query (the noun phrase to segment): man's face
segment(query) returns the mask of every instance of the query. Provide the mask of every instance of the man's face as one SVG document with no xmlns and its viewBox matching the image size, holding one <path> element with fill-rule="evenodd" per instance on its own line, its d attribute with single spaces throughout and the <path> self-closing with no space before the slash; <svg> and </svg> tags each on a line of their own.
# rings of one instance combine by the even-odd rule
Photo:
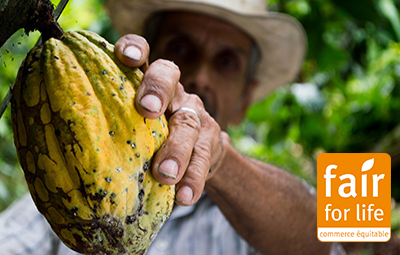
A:
<svg viewBox="0 0 400 255">
<path fill-rule="evenodd" d="M 252 45 L 251 39 L 242 32 L 233 26 L 217 19 L 202 15 L 182 12 L 173 12 L 165 15 L 161 23 L 156 39 L 151 48 L 152 59 L 163 58 L 171 60 L 178 65 L 181 71 L 181 80 L 186 92 L 196 94 L 202 99 L 206 109 L 216 120 L 222 129 L 226 129 L 228 123 L 237 123 L 241 121 L 249 102 L 251 89 L 245 89 L 246 85 L 252 87 L 252 84 L 246 84 L 246 80 L 248 61 Z"/>
</svg>

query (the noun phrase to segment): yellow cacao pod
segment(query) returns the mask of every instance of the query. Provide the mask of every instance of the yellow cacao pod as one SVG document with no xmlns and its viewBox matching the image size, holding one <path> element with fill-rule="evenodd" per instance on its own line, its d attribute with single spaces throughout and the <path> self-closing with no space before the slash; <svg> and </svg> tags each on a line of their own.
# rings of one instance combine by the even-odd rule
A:
<svg viewBox="0 0 400 255">
<path fill-rule="evenodd" d="M 14 139 L 20 163 L 24 171 L 29 190 L 38 209 L 45 217 L 58 237 L 70 248 L 83 254 L 144 254 L 172 210 L 175 190 L 173 186 L 162 185 L 153 178 L 149 167 L 153 156 L 167 137 L 168 129 L 164 116 L 154 120 L 144 118 L 136 110 L 134 104 L 135 91 L 141 82 L 142 74 L 139 69 L 129 69 L 117 61 L 114 55 L 114 46 L 98 35 L 87 31 L 65 32 L 60 40 L 51 38 L 41 46 L 31 50 L 20 69 L 13 92 L 13 98 L 11 104 Z"/>
</svg>

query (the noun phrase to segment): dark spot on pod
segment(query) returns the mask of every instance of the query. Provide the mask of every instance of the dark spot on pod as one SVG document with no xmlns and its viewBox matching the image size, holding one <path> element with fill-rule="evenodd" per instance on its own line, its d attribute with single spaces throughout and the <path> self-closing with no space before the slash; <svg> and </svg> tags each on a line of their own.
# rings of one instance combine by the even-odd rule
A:
<svg viewBox="0 0 400 255">
<path fill-rule="evenodd" d="M 13 57 L 11 61 L 14 61 L 14 59 Z"/>
<path fill-rule="evenodd" d="M 73 69 L 77 69 L 77 66 L 72 66 Z"/>
<path fill-rule="evenodd" d="M 146 161 L 143 165 L 143 171 L 146 172 L 149 168 L 149 161 Z"/>
<path fill-rule="evenodd" d="M 9 53 L 9 50 L 6 49 L 6 52 Z"/>
<path fill-rule="evenodd" d="M 114 97 L 117 95 L 114 93 L 110 94 Z"/>
<path fill-rule="evenodd" d="M 144 122 L 146 125 L 146 118 L 144 118 Z"/>
<path fill-rule="evenodd" d="M 132 161 L 132 158 L 129 158 L 129 161 Z"/>
<path fill-rule="evenodd" d="M 157 204 L 156 202 L 156 206 L 159 206 L 160 205 L 159 201 Z"/>
<path fill-rule="evenodd" d="M 162 187 L 162 184 L 157 185 L 160 187 Z"/>
<path fill-rule="evenodd" d="M 100 203 L 107 194 L 107 192 L 102 190 L 101 188 L 97 194 L 97 192 L 93 195 L 94 194 L 89 194 L 89 198 L 93 201 L 97 201 L 95 202 Z"/>
<path fill-rule="evenodd" d="M 140 155 L 141 154 L 137 153 L 134 155 L 138 158 L 140 158 Z"/>
<path fill-rule="evenodd" d="M 111 221 L 111 218 L 109 214 L 105 214 L 103 217 L 103 222 L 108 225 Z"/>
<path fill-rule="evenodd" d="M 54 56 L 54 59 L 58 60 L 59 58 L 60 57 Z"/>
<path fill-rule="evenodd" d="M 56 129 L 55 132 L 56 136 L 60 136 L 61 135 L 61 131 L 58 129 Z"/>
<path fill-rule="evenodd" d="M 120 90 L 124 90 L 124 87 L 122 83 L 119 88 Z"/>
<path fill-rule="evenodd" d="M 99 148 L 96 148 L 97 153 L 99 150 L 100 152 Z"/>
<path fill-rule="evenodd" d="M 22 42 L 18 42 L 19 46 L 21 43 Z"/>
<path fill-rule="evenodd" d="M 78 208 L 77 207 L 73 207 L 71 210 L 71 212 L 74 216 L 78 216 L 77 215 Z"/>
<path fill-rule="evenodd" d="M 77 168 L 76 166 L 74 167 L 76 172 L 79 172 L 78 166 Z M 84 172 L 88 174 L 86 170 L 83 168 L 83 170 L 86 171 Z"/>
<path fill-rule="evenodd" d="M 133 148 L 137 147 L 136 146 L 135 143 L 132 143 L 131 146 Z"/>
<path fill-rule="evenodd" d="M 104 215 L 102 220 L 103 222 L 103 224 L 106 228 L 107 232 L 109 232 L 112 236 L 121 237 L 123 236 L 124 230 L 124 229 L 121 222 L 118 218 L 114 217 L 113 219 L 109 214 L 105 214 L 107 215 Z"/>
<path fill-rule="evenodd" d="M 138 178 L 138 182 L 141 183 L 143 182 L 144 178 L 144 174 L 143 173 L 139 173 Z"/>
<path fill-rule="evenodd" d="M 103 245 L 103 240 L 101 236 L 98 236 L 99 243 L 102 245 Z"/>
<path fill-rule="evenodd" d="M 101 44 L 104 48 L 105 47 L 108 45 L 103 41 L 102 40 Z"/>
<path fill-rule="evenodd" d="M 110 135 L 112 136 L 116 133 L 114 131 L 110 131 L 109 134 Z"/>
<path fill-rule="evenodd" d="M 144 216 L 145 215 L 149 215 L 150 214 L 146 211 L 143 211 Z"/>
<path fill-rule="evenodd" d="M 145 233 L 147 233 L 147 230 L 142 228 L 138 225 L 138 228 Z M 143 252 L 143 254 L 144 254 L 144 253 Z"/>
<path fill-rule="evenodd" d="M 70 120 L 66 121 L 68 122 L 68 126 L 70 127 L 74 125 L 76 124 L 72 121 Z M 75 102 L 74 103 L 75 105 Z"/>
<path fill-rule="evenodd" d="M 90 188 L 91 186 L 91 184 L 86 184 L 85 186 L 86 188 Z"/>
<path fill-rule="evenodd" d="M 160 139 L 162 136 L 162 134 L 159 134 Z"/>
<path fill-rule="evenodd" d="M 121 167 L 117 167 L 119 168 L 116 168 L 116 172 L 121 172 Z"/>
<path fill-rule="evenodd" d="M 102 72 L 103 75 L 107 74 L 107 72 L 108 71 L 104 70 Z"/>
<path fill-rule="evenodd" d="M 143 215 L 144 210 L 143 209 L 143 204 L 140 204 L 138 210 L 137 208 L 137 213 L 139 217 Z"/>
<path fill-rule="evenodd" d="M 111 193 L 110 195 L 110 199 L 111 197 L 112 199 L 116 197 L 116 194 L 115 193 Z"/>
<path fill-rule="evenodd" d="M 136 216 L 134 215 L 128 215 L 126 218 L 125 222 L 127 223 L 125 224 L 131 224 L 135 222 L 136 220 Z"/>
<path fill-rule="evenodd" d="M 94 172 L 92 173 L 96 173 L 96 169 L 91 170 Z"/>
<path fill-rule="evenodd" d="M 7 67 L 5 62 L 3 62 L 4 66 Z"/>
<path fill-rule="evenodd" d="M 106 177 L 105 180 L 106 182 L 110 183 L 112 181 L 110 177 Z"/>
<path fill-rule="evenodd" d="M 152 135 L 155 136 L 156 136 L 156 132 L 154 131 L 152 131 Z"/>
<path fill-rule="evenodd" d="M 91 71 L 88 69 L 85 70 L 87 73 Z"/>
<path fill-rule="evenodd" d="M 144 197 L 145 193 L 143 189 L 141 188 L 138 195 L 139 200 L 142 201 Z"/>
<path fill-rule="evenodd" d="M 92 95 L 88 92 L 85 94 L 88 96 Z"/>
<path fill-rule="evenodd" d="M 127 140 L 127 144 L 130 144 L 132 142 L 129 140 Z"/>
<path fill-rule="evenodd" d="M 127 78 L 125 76 L 124 79 L 125 83 L 127 80 Z"/>
</svg>

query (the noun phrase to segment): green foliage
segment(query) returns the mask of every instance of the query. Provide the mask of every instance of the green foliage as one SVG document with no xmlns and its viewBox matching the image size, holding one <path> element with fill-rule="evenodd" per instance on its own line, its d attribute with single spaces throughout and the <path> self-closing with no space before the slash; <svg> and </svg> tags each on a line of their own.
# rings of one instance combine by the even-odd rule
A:
<svg viewBox="0 0 400 255">
<path fill-rule="evenodd" d="M 400 120 L 396 116 L 400 106 L 400 55 L 398 39 L 399 23 L 399 12 L 396 6 L 399 2 L 388 0 L 356 0 L 352 1 L 336 0 L 292 0 L 290 1 L 270 1 L 270 8 L 296 17 L 306 29 L 309 41 L 308 54 L 302 72 L 297 81 L 276 91 L 263 101 L 250 108 L 247 114 L 247 120 L 239 127 L 230 128 L 233 140 L 242 152 L 277 165 L 302 177 L 315 184 L 316 178 L 316 158 L 322 152 L 366 152 L 371 150 L 387 133 L 398 125 Z"/>
</svg>

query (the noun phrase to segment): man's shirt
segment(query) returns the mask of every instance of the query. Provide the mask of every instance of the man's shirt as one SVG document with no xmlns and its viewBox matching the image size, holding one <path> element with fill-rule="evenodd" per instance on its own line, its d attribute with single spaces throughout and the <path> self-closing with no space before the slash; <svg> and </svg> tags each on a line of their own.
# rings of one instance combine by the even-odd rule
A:
<svg viewBox="0 0 400 255">
<path fill-rule="evenodd" d="M 256 251 L 249 246 L 234 230 L 223 216 L 219 209 L 208 196 L 203 196 L 194 206 L 184 207 L 176 205 L 170 217 L 163 227 L 151 246 L 146 255 L 184 255 L 241 255 L 256 254 Z M 37 210 L 29 194 L 24 197 L 12 205 L 0 215 L 0 255 L 76 255 L 78 254 L 65 246 L 57 237 L 53 232 L 45 219 Z"/>
<path fill-rule="evenodd" d="M 203 195 L 196 204 L 188 207 L 184 207 L 176 205 L 171 215 L 152 244 L 146 255 L 249 255 L 258 254 L 256 250 L 249 246 L 245 240 L 240 237 L 232 227 L 219 209 L 207 195 Z M 29 194 L 16 202 L 0 215 L 0 255 L 79 255 L 65 246 L 52 231 L 46 220 L 37 210 Z M 335 255 L 344 254 L 341 249 L 340 245 L 336 245 L 330 255 Z"/>
</svg>

